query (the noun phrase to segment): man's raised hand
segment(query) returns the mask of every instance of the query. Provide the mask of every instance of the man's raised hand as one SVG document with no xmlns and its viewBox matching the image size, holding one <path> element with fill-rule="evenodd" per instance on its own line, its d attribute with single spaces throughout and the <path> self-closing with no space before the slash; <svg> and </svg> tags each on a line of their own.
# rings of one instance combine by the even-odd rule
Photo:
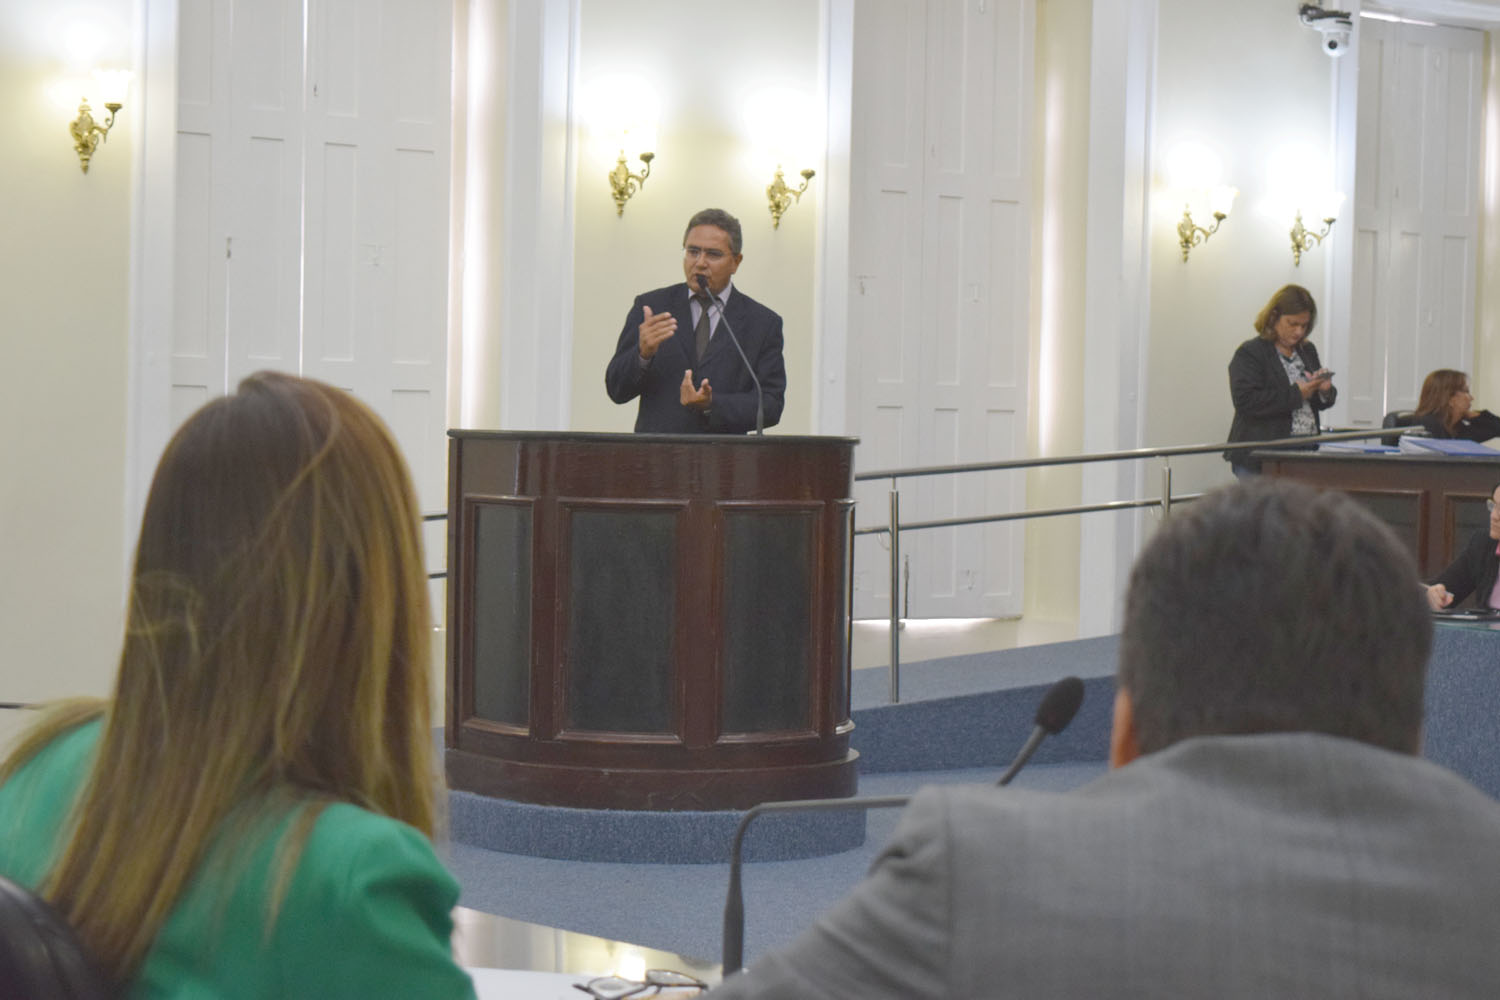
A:
<svg viewBox="0 0 1500 1000">
<path fill-rule="evenodd" d="M 675 317 L 670 313 L 660 313 L 654 314 L 649 306 L 643 306 L 644 319 L 638 328 L 638 348 L 641 358 L 650 360 L 656 354 L 662 343 L 675 333 L 677 323 Z"/>
</svg>

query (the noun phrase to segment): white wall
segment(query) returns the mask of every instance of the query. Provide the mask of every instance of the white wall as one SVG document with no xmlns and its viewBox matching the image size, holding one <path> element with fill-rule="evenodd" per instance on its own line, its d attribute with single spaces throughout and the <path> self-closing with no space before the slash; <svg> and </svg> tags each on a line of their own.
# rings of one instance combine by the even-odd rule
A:
<svg viewBox="0 0 1500 1000">
<path fill-rule="evenodd" d="M 130 99 L 86 175 L 82 173 L 66 129 L 79 101 L 77 78 L 88 76 L 61 45 L 78 36 L 65 17 L 84 11 L 100 33 L 97 60 L 123 69 L 132 66 L 132 0 L 96 0 L 89 9 L 0 0 L 0 123 L 7 149 L 0 161 L 0 191 L 4 191 L 5 268 L 0 268 L 0 351 L 5 359 L 6 389 L 0 396 L 0 506 L 0 701 L 29 701 L 76 693 L 106 693 L 112 679 L 120 640 L 126 555 L 124 501 L 129 259 L 134 131 L 139 125 L 138 103 Z"/>
<path fill-rule="evenodd" d="M 1500 411 L 1500 268 L 1495 265 L 1500 259 L 1500 75 L 1497 71 L 1497 35 L 1494 30 L 1487 32 L 1485 67 L 1482 150 L 1485 160 L 1481 183 L 1480 258 L 1477 271 L 1478 296 L 1474 345 L 1474 370 L 1471 374 L 1471 386 L 1480 405 Z"/>
<path fill-rule="evenodd" d="M 1151 256 L 1151 316 L 1143 446 L 1210 442 L 1226 438 L 1233 412 L 1228 393 L 1227 365 L 1237 345 L 1254 334 L 1251 321 L 1271 294 L 1288 281 L 1306 286 L 1320 304 L 1319 328 L 1311 338 L 1326 356 L 1326 325 L 1331 318 L 1324 287 L 1328 245 L 1304 255 L 1300 267 L 1293 267 L 1289 235 L 1293 217 L 1268 207 L 1274 161 L 1284 149 L 1299 145 L 1322 153 L 1326 165 L 1303 161 L 1308 182 L 1332 185 L 1332 126 L 1333 60 L 1321 53 L 1319 33 L 1298 23 L 1295 4 L 1215 0 L 1160 0 L 1157 74 Z M 1222 156 L 1226 181 L 1241 193 L 1220 231 L 1183 262 L 1175 231 L 1184 205 L 1166 190 L 1161 168 L 1169 151 L 1184 139 L 1198 141 Z M 1231 479 L 1227 464 L 1213 456 L 1174 462 L 1174 490 L 1199 490 Z M 1331 241 L 1344 237 L 1336 225 Z"/>
</svg>

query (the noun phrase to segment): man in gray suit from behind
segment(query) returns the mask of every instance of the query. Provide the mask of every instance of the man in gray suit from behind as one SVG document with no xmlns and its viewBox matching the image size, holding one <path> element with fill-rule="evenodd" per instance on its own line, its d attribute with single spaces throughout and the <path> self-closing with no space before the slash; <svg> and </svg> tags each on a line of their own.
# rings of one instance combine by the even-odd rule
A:
<svg viewBox="0 0 1500 1000">
<path fill-rule="evenodd" d="M 1175 516 L 1146 547 L 1131 575 L 1122 636 L 1109 775 L 1066 795 L 987 787 L 928 788 L 917 795 L 869 876 L 787 949 L 760 957 L 712 995 L 716 997 L 839 998 L 1013 997 L 1394 998 L 1500 997 L 1500 804 L 1453 774 L 1417 757 L 1431 626 L 1412 560 L 1387 528 L 1343 495 L 1259 479 L 1212 494 Z"/>
</svg>

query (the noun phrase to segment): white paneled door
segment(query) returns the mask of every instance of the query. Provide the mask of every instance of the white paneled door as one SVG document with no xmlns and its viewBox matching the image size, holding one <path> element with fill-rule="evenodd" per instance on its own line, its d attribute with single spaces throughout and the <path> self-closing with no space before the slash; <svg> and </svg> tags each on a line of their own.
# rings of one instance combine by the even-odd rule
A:
<svg viewBox="0 0 1500 1000">
<path fill-rule="evenodd" d="M 864 0 L 855 7 L 849 331 L 851 425 L 862 440 L 856 458 L 859 471 L 1008 459 L 1024 455 L 1027 392 L 1033 0 Z M 908 570 L 911 618 L 1006 616 L 1021 611 L 1022 531 L 1006 524 L 925 530 L 903 535 L 901 548 Z M 1018 510 L 1024 504 L 1024 479 L 1019 472 L 909 479 L 901 482 L 903 522 Z M 889 550 L 886 536 L 863 536 L 856 545 L 855 614 L 882 618 L 889 610 Z M 890 483 L 876 481 L 857 488 L 860 526 L 885 521 Z"/>
<path fill-rule="evenodd" d="M 1349 374 L 1344 378 L 1352 423 L 1377 427 L 1386 411 L 1414 407 L 1425 374 L 1436 368 L 1472 369 L 1475 318 L 1485 34 L 1473 30 L 1367 20 L 1360 20 L 1358 111 Z"/>
<path fill-rule="evenodd" d="M 173 340 L 171 366 L 173 426 L 207 398 L 229 391 L 245 374 L 265 368 L 303 373 L 349 389 L 370 404 L 391 426 L 411 466 L 424 510 L 445 507 L 445 392 L 451 31 L 451 5 L 423 0 L 214 0 L 180 5 Z"/>
</svg>

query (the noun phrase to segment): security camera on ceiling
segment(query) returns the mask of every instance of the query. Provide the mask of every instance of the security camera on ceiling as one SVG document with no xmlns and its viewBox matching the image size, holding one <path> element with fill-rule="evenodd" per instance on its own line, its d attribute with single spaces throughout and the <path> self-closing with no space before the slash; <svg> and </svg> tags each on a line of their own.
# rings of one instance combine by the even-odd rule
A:
<svg viewBox="0 0 1500 1000">
<path fill-rule="evenodd" d="M 1299 18 L 1303 24 L 1316 29 L 1322 34 L 1322 50 L 1330 57 L 1341 57 L 1351 45 L 1353 26 L 1351 12 L 1326 9 L 1315 3 L 1303 3 L 1299 9 Z"/>
</svg>

